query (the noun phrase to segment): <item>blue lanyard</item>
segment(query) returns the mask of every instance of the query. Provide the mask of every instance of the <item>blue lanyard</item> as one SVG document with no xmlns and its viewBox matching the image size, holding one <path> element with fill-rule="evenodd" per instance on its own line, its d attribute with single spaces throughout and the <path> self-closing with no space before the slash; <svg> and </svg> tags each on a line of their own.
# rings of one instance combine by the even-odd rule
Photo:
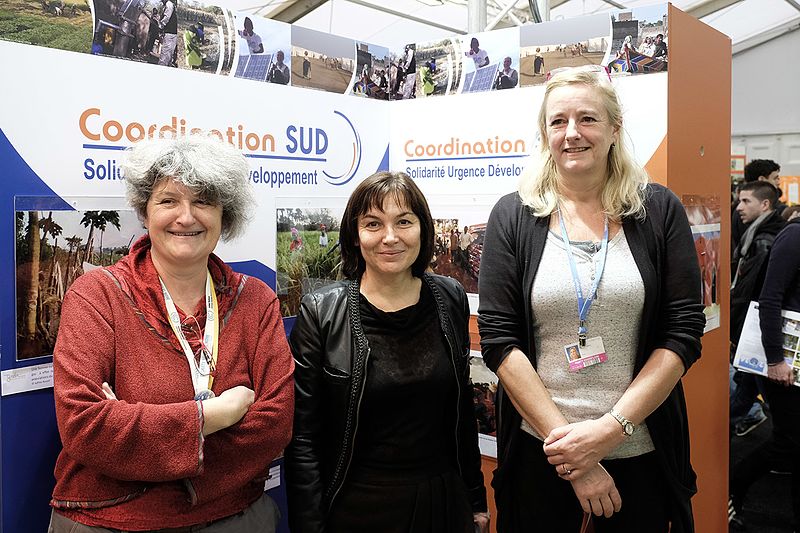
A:
<svg viewBox="0 0 800 533">
<path fill-rule="evenodd" d="M 588 298 L 584 298 L 578 274 L 577 267 L 572 251 L 565 224 L 559 208 L 559 219 L 563 242 L 566 248 L 577 298 L 577 306 L 579 322 L 578 333 L 579 344 L 582 347 L 586 345 L 587 334 L 586 321 L 593 301 L 596 296 L 597 291 L 604 269 L 606 260 L 608 245 L 608 216 L 604 217 L 604 229 L 594 281 Z"/>
</svg>

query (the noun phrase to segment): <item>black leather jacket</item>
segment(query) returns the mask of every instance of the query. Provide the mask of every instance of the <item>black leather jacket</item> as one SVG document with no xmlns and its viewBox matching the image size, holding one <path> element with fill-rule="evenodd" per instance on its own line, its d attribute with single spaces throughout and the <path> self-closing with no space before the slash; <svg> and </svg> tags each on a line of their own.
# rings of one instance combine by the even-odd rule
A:
<svg viewBox="0 0 800 533">
<path fill-rule="evenodd" d="M 351 463 L 358 424 L 360 403 L 364 388 L 369 350 L 367 339 L 362 330 L 359 309 L 359 281 L 346 281 L 333 284 L 304 297 L 289 341 L 296 363 L 295 375 L 296 401 L 293 438 L 285 453 L 285 460 L 290 530 L 294 533 L 318 533 L 324 531 L 327 514 L 346 477 Z M 469 337 L 468 330 L 469 310 L 465 292 L 455 280 L 425 273 L 422 280 L 431 288 L 436 302 L 443 334 L 449 346 L 458 386 L 457 427 L 453 440 L 458 467 L 468 491 L 471 506 L 475 512 L 486 510 L 486 495 L 483 479 L 471 387 L 469 380 Z"/>
</svg>

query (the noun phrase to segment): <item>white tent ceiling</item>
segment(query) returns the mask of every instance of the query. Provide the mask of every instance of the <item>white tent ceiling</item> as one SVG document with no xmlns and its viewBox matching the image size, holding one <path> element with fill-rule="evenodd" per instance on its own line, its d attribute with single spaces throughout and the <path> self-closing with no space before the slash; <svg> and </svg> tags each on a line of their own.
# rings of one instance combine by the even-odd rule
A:
<svg viewBox="0 0 800 533">
<path fill-rule="evenodd" d="M 409 42 L 422 42 L 457 33 L 468 33 L 468 0 L 220 0 L 226 7 L 364 41 L 390 46 L 399 46 Z M 734 54 L 800 28 L 800 0 L 673 0 L 673 5 L 699 18 L 732 39 Z M 653 0 L 550 0 L 550 21 L 625 8 L 632 8 L 659 3 Z M 487 22 L 502 16 L 497 27 L 505 27 L 530 22 L 533 18 L 529 0 L 487 0 Z"/>
</svg>

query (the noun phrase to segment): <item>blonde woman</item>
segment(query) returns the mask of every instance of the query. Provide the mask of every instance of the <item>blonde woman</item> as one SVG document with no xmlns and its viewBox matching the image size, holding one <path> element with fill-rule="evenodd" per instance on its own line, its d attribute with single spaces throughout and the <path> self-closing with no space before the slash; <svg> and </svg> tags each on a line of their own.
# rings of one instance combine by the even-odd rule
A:
<svg viewBox="0 0 800 533">
<path fill-rule="evenodd" d="M 517 192 L 499 200 L 487 224 L 481 265 L 479 323 L 484 360 L 499 377 L 498 469 L 494 480 L 499 532 L 579 532 L 584 513 L 593 513 L 595 532 L 674 532 L 693 532 L 690 498 L 697 488 L 689 460 L 689 439 L 681 377 L 699 356 L 704 322 L 699 290 L 700 276 L 687 217 L 676 196 L 664 187 L 652 184 L 624 146 L 621 105 L 605 69 L 594 67 L 550 73 L 538 122 L 542 142 L 539 168 L 525 176 Z"/>
</svg>

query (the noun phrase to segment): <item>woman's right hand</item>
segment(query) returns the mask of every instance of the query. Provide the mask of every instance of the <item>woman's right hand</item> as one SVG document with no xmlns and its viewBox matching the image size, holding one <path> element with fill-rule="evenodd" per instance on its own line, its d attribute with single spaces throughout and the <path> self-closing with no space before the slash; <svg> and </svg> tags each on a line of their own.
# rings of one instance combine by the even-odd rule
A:
<svg viewBox="0 0 800 533">
<path fill-rule="evenodd" d="M 203 431 L 204 437 L 235 424 L 245 415 L 249 408 L 254 402 L 255 397 L 253 389 L 243 386 L 237 386 L 223 392 L 217 397 L 202 401 L 204 420 Z"/>
<path fill-rule="evenodd" d="M 599 516 L 611 517 L 616 512 L 620 511 L 622 503 L 621 497 L 616 487 L 613 479 L 608 473 L 603 466 L 598 463 L 577 480 L 571 481 L 573 489 L 584 511 Z"/>
</svg>

